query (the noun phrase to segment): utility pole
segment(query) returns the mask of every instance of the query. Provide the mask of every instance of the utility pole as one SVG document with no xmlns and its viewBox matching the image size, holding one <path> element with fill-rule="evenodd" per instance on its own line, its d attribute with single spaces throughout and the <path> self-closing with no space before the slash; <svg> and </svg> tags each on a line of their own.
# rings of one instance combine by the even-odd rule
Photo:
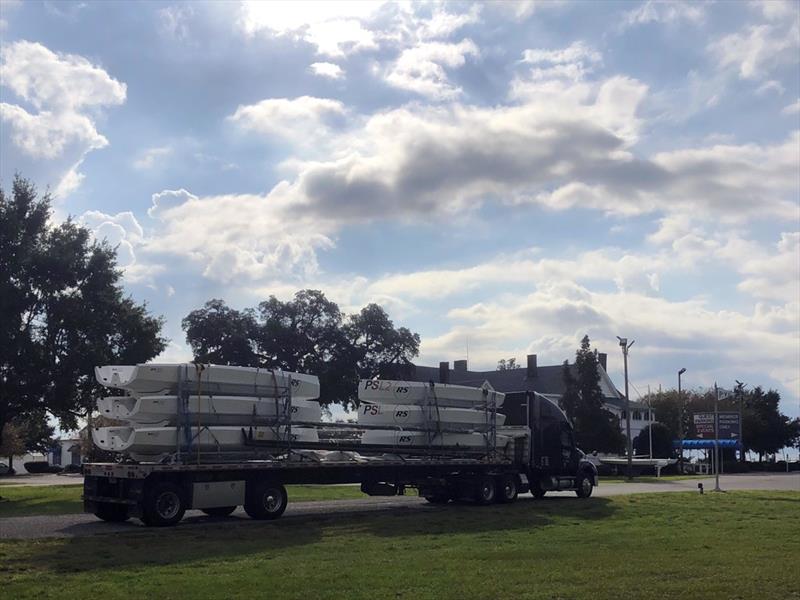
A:
<svg viewBox="0 0 800 600">
<path fill-rule="evenodd" d="M 683 454 L 684 430 L 683 421 L 684 423 L 683 408 L 683 402 L 681 386 L 681 375 L 686 372 L 686 368 L 681 368 L 678 372 L 678 394 L 679 416 L 679 435 L 680 443 L 679 466 L 679 473 L 683 474 L 684 470 L 683 465 L 684 458 Z"/>
<path fill-rule="evenodd" d="M 628 363 L 628 354 L 629 348 L 636 342 L 633 339 L 629 344 L 627 338 L 617 337 L 623 354 L 624 360 L 625 399 L 626 427 L 627 459 L 627 479 L 632 481 L 632 451 L 631 428 L 631 420 L 629 394 Z"/>
<path fill-rule="evenodd" d="M 719 393 L 719 389 L 715 381 L 715 396 L 714 419 L 714 452 L 715 474 L 715 486 L 714 491 L 718 492 L 722 491 L 719 485 L 719 433 L 718 428 L 719 406 L 718 408 L 720 394 Z"/>
<path fill-rule="evenodd" d="M 648 384 L 648 396 L 647 394 L 648 402 L 648 422 L 649 444 L 649 459 L 653 459 L 652 436 L 652 411 L 651 394 L 650 387 Z"/>
</svg>

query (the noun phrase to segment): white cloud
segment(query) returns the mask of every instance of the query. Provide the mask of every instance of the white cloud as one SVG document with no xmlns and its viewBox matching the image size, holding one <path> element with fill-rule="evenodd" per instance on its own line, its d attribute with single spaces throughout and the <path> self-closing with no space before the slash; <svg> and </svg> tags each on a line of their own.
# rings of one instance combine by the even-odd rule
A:
<svg viewBox="0 0 800 600">
<path fill-rule="evenodd" d="M 676 1 L 648 0 L 623 15 L 622 26 L 623 28 L 652 23 L 664 23 L 671 24 L 681 22 L 687 22 L 695 25 L 704 22 L 706 15 L 706 7 L 701 3 Z"/>
<path fill-rule="evenodd" d="M 781 110 L 782 114 L 787 115 L 797 114 L 800 113 L 800 100 L 788 105 Z"/>
<path fill-rule="evenodd" d="M 340 79 L 344 77 L 344 71 L 339 65 L 327 62 L 319 62 L 309 65 L 314 74 L 320 76 L 332 79 Z"/>
<path fill-rule="evenodd" d="M 147 251 L 155 255 L 172 254 L 186 257 L 200 265 L 204 276 L 219 282 L 228 282 L 240 279 L 258 281 L 268 277 L 300 275 L 309 276 L 317 271 L 316 250 L 333 246 L 323 224 L 302 214 L 297 207 L 275 190 L 268 197 L 253 195 L 230 195 L 211 197 L 198 197 L 184 190 L 166 190 L 153 196 L 154 207 L 149 212 L 160 220 L 147 244 Z"/>
<path fill-rule="evenodd" d="M 344 116 L 346 112 L 344 105 L 336 100 L 306 96 L 292 99 L 282 98 L 270 98 L 253 105 L 240 105 L 232 116 L 227 119 L 243 129 L 268 136 L 278 136 L 291 141 L 297 145 L 316 143 L 316 137 L 326 132 L 329 125 L 335 123 L 336 119 Z"/>
<path fill-rule="evenodd" d="M 327 2 L 307 2 L 277 1 L 269 2 L 247 1 L 242 3 L 238 23 L 239 27 L 249 36 L 263 32 L 279 36 L 291 36 L 308 42 L 317 46 L 318 53 L 330 56 L 342 56 L 362 50 L 378 48 L 373 32 L 363 27 L 362 21 L 373 15 L 380 6 L 380 2 L 361 1 Z"/>
<path fill-rule="evenodd" d="M 108 140 L 97 131 L 93 116 L 102 107 L 122 104 L 126 97 L 126 86 L 111 77 L 103 69 L 92 64 L 81 56 L 55 53 L 41 44 L 19 41 L 4 46 L 0 52 L 0 69 L 3 73 L 2 85 L 36 109 L 35 113 L 17 104 L 0 103 L 0 119 L 8 123 L 12 142 L 24 153 L 36 159 L 51 160 L 64 157 L 69 167 L 59 175 L 57 193 L 63 197 L 79 186 L 82 176 L 77 170 L 88 152 L 107 146 Z"/>
<path fill-rule="evenodd" d="M 38 109 L 48 108 L 54 110 L 77 110 L 82 108 L 123 104 L 126 97 L 126 85 L 110 77 L 106 71 L 93 65 L 82 56 L 67 54 L 56 54 L 41 44 L 24 41 L 20 41 L 4 46 L 1 52 L 3 72 L 3 85 Z"/>
<path fill-rule="evenodd" d="M 136 255 L 135 248 L 143 242 L 144 234 L 143 229 L 132 212 L 127 211 L 111 215 L 98 211 L 88 211 L 79 216 L 79 222 L 91 230 L 94 238 L 100 241 L 105 241 L 111 246 L 117 249 L 118 265 L 126 270 L 136 264 Z"/>
<path fill-rule="evenodd" d="M 440 39 L 445 38 L 468 25 L 479 23 L 480 19 L 481 5 L 473 5 L 468 11 L 457 14 L 446 12 L 439 5 L 434 9 L 433 13 L 429 19 L 425 19 L 417 20 L 416 34 L 420 39 Z"/>
<path fill-rule="evenodd" d="M 160 219 L 162 214 L 170 209 L 198 199 L 197 197 L 186 190 L 182 188 L 178 190 L 163 190 L 162 192 L 154 193 L 151 198 L 152 205 L 147 212 L 150 217 L 156 219 Z"/>
<path fill-rule="evenodd" d="M 156 166 L 163 166 L 163 161 L 174 152 L 172 146 L 161 146 L 146 149 L 140 153 L 138 157 L 133 161 L 132 166 L 138 170 L 149 170 Z"/>
<path fill-rule="evenodd" d="M 741 79 L 763 79 L 775 68 L 788 64 L 797 64 L 800 45 L 800 23 L 795 19 L 789 22 L 788 27 L 781 25 L 763 24 L 750 26 L 741 32 L 729 34 L 709 44 L 708 48 L 722 68 L 736 68 Z"/>
<path fill-rule="evenodd" d="M 461 94 L 461 89 L 451 84 L 445 68 L 454 69 L 464 65 L 468 56 L 479 56 L 479 49 L 470 39 L 465 39 L 458 43 L 425 42 L 404 50 L 390 67 L 386 77 L 386 82 L 395 87 L 411 91 L 435 100 L 444 100 L 454 98 Z"/>
<path fill-rule="evenodd" d="M 746 276 L 744 280 L 738 286 L 740 290 L 760 299 L 782 301 L 788 303 L 800 303 L 800 232 L 781 233 L 781 239 L 776 245 L 776 252 L 767 252 L 763 251 L 749 252 L 738 261 L 738 270 Z"/>
<path fill-rule="evenodd" d="M 673 301 L 651 295 L 622 292 L 598 292 L 571 283 L 554 283 L 540 286 L 532 293 L 513 294 L 452 310 L 448 315 L 453 324 L 447 332 L 437 337 L 423 339 L 422 357 L 430 362 L 461 355 L 466 337 L 470 339 L 470 361 L 490 369 L 499 357 L 534 352 L 539 354 L 541 363 L 557 364 L 572 356 L 583 334 L 588 332 L 596 348 L 607 351 L 617 346 L 614 336 L 622 332 L 637 340 L 635 379 L 639 381 L 663 377 L 665 363 L 686 361 L 689 356 L 708 364 L 707 356 L 714 356 L 705 374 L 709 380 L 738 377 L 743 373 L 758 373 L 784 385 L 796 396 L 800 393 L 797 370 L 798 358 L 798 305 L 773 308 L 757 307 L 751 313 L 711 309 L 703 298 Z"/>
<path fill-rule="evenodd" d="M 542 49 L 526 49 L 523 53 L 523 57 L 522 62 L 533 64 L 547 63 L 552 64 L 562 64 L 577 63 L 582 64 L 602 62 L 602 55 L 580 40 L 565 48 L 552 50 Z"/>
<path fill-rule="evenodd" d="M 779 81 L 775 80 L 769 80 L 762 84 L 756 91 L 756 95 L 764 95 L 773 90 L 777 95 L 781 95 L 785 92 L 785 88 Z"/>
<path fill-rule="evenodd" d="M 188 39 L 190 35 L 188 21 L 194 16 L 194 10 L 192 6 L 188 4 L 164 7 L 157 11 L 159 32 L 164 36 L 180 41 L 184 41 Z"/>
<path fill-rule="evenodd" d="M 796 1 L 792 0 L 754 0 L 749 3 L 751 8 L 761 12 L 764 18 L 768 20 L 774 20 L 797 19 L 800 15 L 800 9 Z"/>
<path fill-rule="evenodd" d="M 91 119 L 85 115 L 70 111 L 60 112 L 42 111 L 35 114 L 30 113 L 20 106 L 6 103 L 0 103 L 0 118 L 9 124 L 12 142 L 25 153 L 35 158 L 50 159 L 59 158 L 70 145 L 80 148 L 85 152 L 105 147 L 109 142 L 105 137 L 98 133 Z"/>
</svg>

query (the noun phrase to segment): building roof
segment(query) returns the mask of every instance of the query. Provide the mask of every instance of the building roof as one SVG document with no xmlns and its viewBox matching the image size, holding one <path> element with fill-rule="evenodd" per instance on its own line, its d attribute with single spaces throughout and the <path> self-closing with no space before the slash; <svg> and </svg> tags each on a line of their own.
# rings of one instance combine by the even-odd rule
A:
<svg viewBox="0 0 800 600">
<path fill-rule="evenodd" d="M 507 394 L 534 391 L 543 394 L 559 396 L 564 394 L 563 365 L 537 366 L 534 377 L 528 376 L 528 369 L 523 366 L 519 368 L 503 370 L 477 371 L 450 368 L 448 382 L 452 384 L 472 386 L 480 386 L 484 381 L 488 381 L 494 389 Z M 603 367 L 598 363 L 599 383 L 606 404 L 611 404 L 620 409 L 624 408 L 624 395 L 615 386 Z M 439 368 L 419 365 L 414 365 L 410 379 L 417 381 L 430 381 L 439 382 Z M 631 401 L 631 409 L 647 409 L 646 405 Z M 569 364 L 573 372 L 576 368 L 574 364 Z"/>
</svg>

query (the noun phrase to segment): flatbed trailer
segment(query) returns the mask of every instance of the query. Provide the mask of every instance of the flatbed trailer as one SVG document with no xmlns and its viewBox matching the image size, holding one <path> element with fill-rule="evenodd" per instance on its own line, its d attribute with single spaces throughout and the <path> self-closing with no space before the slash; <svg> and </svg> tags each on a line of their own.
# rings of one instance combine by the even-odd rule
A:
<svg viewBox="0 0 800 600">
<path fill-rule="evenodd" d="M 477 455 L 474 448 L 419 448 L 415 454 L 408 449 L 372 448 L 356 444 L 316 443 L 309 448 L 260 448 L 260 458 L 218 458 L 212 455 L 184 453 L 179 461 L 168 464 L 125 462 L 84 464 L 84 510 L 106 521 L 123 521 L 135 516 L 147 525 L 166 526 L 177 524 L 188 509 L 199 509 L 214 517 L 228 515 L 240 505 L 253 519 L 276 519 L 284 513 L 288 500 L 285 486 L 291 484 L 359 484 L 366 495 L 404 495 L 408 489 L 414 489 L 431 503 L 446 504 L 452 500 L 466 499 L 481 505 L 513 502 L 519 494 L 529 492 L 539 498 L 550 490 L 574 490 L 579 497 L 589 497 L 597 481 L 597 470 L 574 444 L 571 427 L 562 412 L 551 401 L 532 393 L 527 431 L 514 437 L 506 447 Z"/>
</svg>

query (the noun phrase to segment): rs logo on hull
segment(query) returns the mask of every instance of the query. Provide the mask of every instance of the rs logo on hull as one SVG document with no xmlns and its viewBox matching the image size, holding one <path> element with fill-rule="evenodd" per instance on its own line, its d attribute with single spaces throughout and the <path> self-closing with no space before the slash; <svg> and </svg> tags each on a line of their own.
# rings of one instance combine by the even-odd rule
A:
<svg viewBox="0 0 800 600">
<path fill-rule="evenodd" d="M 364 383 L 364 390 L 386 391 L 401 394 L 405 394 L 409 392 L 408 386 L 397 386 L 396 382 L 387 380 L 366 380 Z"/>
</svg>

